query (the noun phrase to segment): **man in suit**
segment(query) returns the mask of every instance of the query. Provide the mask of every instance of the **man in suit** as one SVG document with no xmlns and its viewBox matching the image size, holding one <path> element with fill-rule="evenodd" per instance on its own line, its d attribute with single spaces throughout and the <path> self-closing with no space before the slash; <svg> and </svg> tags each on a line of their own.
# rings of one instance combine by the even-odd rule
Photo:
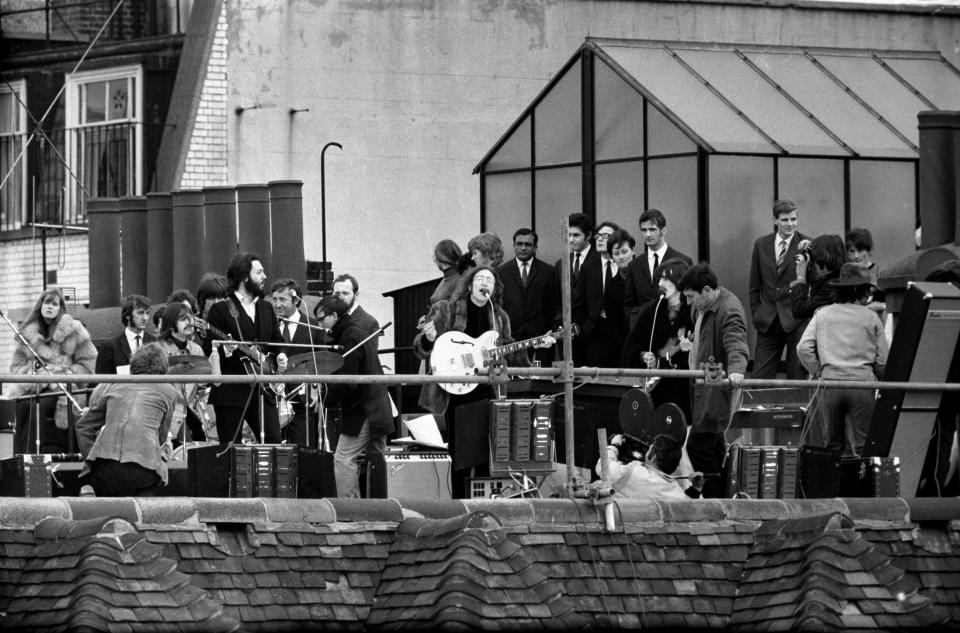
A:
<svg viewBox="0 0 960 633">
<path fill-rule="evenodd" d="M 523 340 L 539 336 L 550 331 L 556 312 L 554 304 L 555 294 L 554 270 L 550 265 L 537 258 L 538 235 L 530 228 L 520 228 L 514 233 L 513 240 L 515 258 L 495 269 L 503 285 L 502 306 L 510 318 L 514 340 Z M 553 358 L 553 349 L 535 349 L 531 355 L 533 360 L 538 360 L 544 365 L 549 365 Z"/>
<path fill-rule="evenodd" d="M 797 356 L 796 347 L 802 333 L 801 320 L 794 317 L 791 306 L 790 285 L 796 278 L 795 260 L 799 243 L 808 238 L 797 230 L 798 218 L 797 205 L 791 200 L 777 200 L 773 207 L 775 231 L 756 240 L 752 253 L 750 275 L 749 290 L 752 319 L 757 332 L 757 339 L 752 374 L 752 378 L 775 378 L 784 347 L 787 349 L 787 379 L 804 379 L 806 375 Z"/>
<path fill-rule="evenodd" d="M 624 310 L 628 333 L 635 326 L 642 308 L 657 295 L 658 284 L 653 280 L 653 271 L 663 262 L 670 259 L 679 259 L 692 266 L 691 258 L 671 247 L 665 242 L 666 222 L 664 214 L 659 209 L 648 209 L 642 213 L 639 219 L 639 227 L 644 244 L 644 251 L 632 260 L 627 269 L 624 293 Z"/>
<path fill-rule="evenodd" d="M 360 497 L 358 466 L 360 456 L 366 453 L 367 459 L 371 459 L 372 454 L 385 452 L 386 439 L 394 430 L 393 408 L 386 385 L 369 383 L 349 385 L 329 385 L 329 402 L 339 404 L 342 414 L 334 457 L 334 468 L 339 496 Z M 343 274 L 334 279 L 333 290 L 334 296 L 340 298 L 346 307 L 345 313 L 330 323 L 320 322 L 333 330 L 334 341 L 344 348 L 345 362 L 340 374 L 384 375 L 378 352 L 378 336 L 369 337 L 380 330 L 380 325 L 374 317 L 362 309 L 357 302 L 359 287 L 357 280 L 351 275 Z M 323 314 L 329 318 L 340 310 L 321 302 L 317 308 L 319 316 L 322 306 L 330 307 Z M 349 351 L 365 339 L 369 339 L 354 351 Z"/>
<path fill-rule="evenodd" d="M 230 262 L 226 275 L 230 290 L 226 299 L 212 305 L 208 314 L 208 323 L 238 342 L 243 341 L 251 343 L 243 349 L 233 344 L 218 345 L 221 374 L 226 375 L 246 375 L 251 365 L 259 372 L 264 368 L 256 362 L 244 362 L 251 357 L 246 351 L 256 347 L 263 351 L 262 342 L 277 352 L 276 363 L 278 372 L 286 372 L 287 358 L 280 345 L 284 343 L 273 307 L 263 299 L 266 273 L 258 255 L 248 252 L 235 255 Z M 212 389 L 210 399 L 215 411 L 219 444 L 228 444 L 238 440 L 242 423 L 246 421 L 259 441 L 262 422 L 264 441 L 269 444 L 280 443 L 282 439 L 280 428 L 277 398 L 262 387 L 255 385 L 222 383 Z M 264 415 L 261 421 L 258 397 L 262 397 Z"/>
<path fill-rule="evenodd" d="M 571 281 L 571 309 L 573 313 L 573 300 L 576 296 L 578 284 L 582 276 L 583 266 L 600 259 L 595 249 L 591 248 L 594 230 L 593 218 L 583 213 L 571 213 L 568 219 L 568 238 L 570 275 Z M 561 291 L 563 258 L 559 258 L 554 266 L 556 282 L 554 300 L 556 311 L 554 323 L 559 326 L 562 322 L 562 298 Z M 576 366 L 585 364 L 585 357 L 586 349 L 582 338 L 578 337 L 573 340 L 573 360 Z M 577 316 L 574 312 L 571 317 L 573 322 L 577 323 Z"/>
<path fill-rule="evenodd" d="M 623 304 L 624 288 L 618 268 L 607 247 L 607 240 L 620 229 L 615 223 L 607 221 L 600 224 L 596 231 L 595 246 L 598 257 L 592 258 L 583 265 L 573 295 L 573 319 L 581 329 L 578 340 L 583 351 L 583 364 L 600 367 L 618 367 L 625 337 Z"/>
<path fill-rule="evenodd" d="M 303 303 L 301 297 L 301 289 L 294 279 L 282 278 L 274 282 L 271 288 L 271 296 L 274 309 L 280 321 L 280 329 L 283 340 L 296 345 L 308 345 L 321 344 L 320 335 L 315 321 L 298 309 Z M 289 409 L 286 413 L 292 416 L 282 428 L 282 434 L 287 443 L 303 446 L 317 446 L 316 432 L 310 432 L 308 418 L 313 405 L 309 406 L 310 395 L 307 385 L 286 384 L 285 389 L 288 398 Z M 298 354 L 310 354 L 310 348 L 288 347 L 283 349 L 289 358 Z M 281 416 L 285 413 L 281 406 Z M 291 396 L 297 389 L 298 393 Z"/>
<path fill-rule="evenodd" d="M 156 341 L 156 337 L 145 330 L 150 320 L 150 302 L 147 297 L 140 295 L 130 295 L 124 299 L 121 305 L 121 319 L 124 326 L 124 332 L 115 338 L 105 342 L 99 347 L 95 370 L 96 374 L 129 374 L 130 359 L 135 351 L 145 343 Z"/>
</svg>

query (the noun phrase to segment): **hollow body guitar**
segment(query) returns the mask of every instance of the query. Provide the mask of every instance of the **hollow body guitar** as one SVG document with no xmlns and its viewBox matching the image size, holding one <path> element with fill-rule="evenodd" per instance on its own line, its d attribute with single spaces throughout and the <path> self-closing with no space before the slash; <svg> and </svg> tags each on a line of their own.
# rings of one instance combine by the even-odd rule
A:
<svg viewBox="0 0 960 633">
<path fill-rule="evenodd" d="M 458 331 L 449 331 L 438 336 L 434 343 L 430 358 L 431 373 L 440 376 L 472 376 L 485 372 L 490 363 L 508 354 L 543 343 L 547 336 L 560 337 L 561 329 L 540 336 L 500 346 L 495 345 L 500 337 L 498 332 L 490 330 L 475 338 Z M 456 395 L 461 395 L 471 392 L 477 387 L 477 383 L 440 383 L 440 387 L 449 393 Z"/>
<path fill-rule="evenodd" d="M 278 374 L 276 361 L 273 353 L 264 353 L 257 346 L 240 341 L 231 344 L 236 345 L 238 351 L 242 353 L 241 361 L 248 375 L 274 375 Z M 191 320 L 192 324 L 205 335 L 208 332 L 221 340 L 233 340 L 232 336 L 223 332 L 200 317 L 192 316 Z M 285 393 L 285 383 L 261 383 L 260 387 L 267 395 L 283 397 Z"/>
</svg>

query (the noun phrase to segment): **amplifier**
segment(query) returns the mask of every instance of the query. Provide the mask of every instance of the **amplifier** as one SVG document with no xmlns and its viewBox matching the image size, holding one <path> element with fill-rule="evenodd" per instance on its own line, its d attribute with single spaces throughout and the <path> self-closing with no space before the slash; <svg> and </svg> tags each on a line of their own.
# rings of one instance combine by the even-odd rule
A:
<svg viewBox="0 0 960 633">
<path fill-rule="evenodd" d="M 740 441 L 740 445 L 773 446 L 799 446 L 800 438 L 806 415 L 805 409 L 799 407 L 791 408 L 773 406 L 769 407 L 754 407 L 738 409 L 733 415 L 730 425 L 730 429 L 742 429 Z"/>
<path fill-rule="evenodd" d="M 297 445 L 260 444 L 258 445 L 236 445 L 231 448 L 230 496 L 239 498 L 260 497 L 297 498 Z"/>
<path fill-rule="evenodd" d="M 821 447 L 803 446 L 800 453 L 799 487 L 801 498 L 834 498 L 840 496 L 840 481 L 841 477 L 840 464 L 841 451 Z"/>
<path fill-rule="evenodd" d="M 83 461 L 60 461 L 61 454 L 54 455 L 44 454 L 20 454 L 13 457 L 0 460 L 0 496 L 25 497 L 77 496 L 80 486 L 78 478 L 83 466 Z"/>
<path fill-rule="evenodd" d="M 0 431 L 13 431 L 16 427 L 16 400 L 8 397 L 0 396 Z"/>
<path fill-rule="evenodd" d="M 794 447 L 768 446 L 743 446 L 733 443 L 728 450 L 726 466 L 727 474 L 727 484 L 726 495 L 731 498 L 744 497 L 755 499 L 768 499 L 772 498 L 795 499 L 799 462 L 799 449 Z"/>
<path fill-rule="evenodd" d="M 451 472 L 451 459 L 448 453 L 440 451 L 433 452 L 423 451 L 392 451 L 385 454 L 369 454 L 367 461 L 367 481 L 379 483 L 375 489 L 371 483 L 368 493 L 368 498 L 381 498 L 446 500 L 452 498 Z M 383 490 L 378 489 L 383 486 Z"/>
<path fill-rule="evenodd" d="M 553 455 L 553 400 L 493 400 L 490 404 L 490 473 L 501 474 L 512 471 L 522 471 L 533 472 L 552 471 Z"/>
<path fill-rule="evenodd" d="M 291 445 L 233 445 L 228 448 L 218 444 L 190 447 L 187 451 L 188 495 L 198 497 L 265 497 L 274 496 L 306 498 L 335 497 L 336 493 L 332 453 Z"/>
<path fill-rule="evenodd" d="M 875 498 L 900 496 L 900 465 L 898 457 L 851 457 L 841 459 L 840 466 L 842 474 L 840 485 L 840 497 L 864 497 Z"/>
</svg>

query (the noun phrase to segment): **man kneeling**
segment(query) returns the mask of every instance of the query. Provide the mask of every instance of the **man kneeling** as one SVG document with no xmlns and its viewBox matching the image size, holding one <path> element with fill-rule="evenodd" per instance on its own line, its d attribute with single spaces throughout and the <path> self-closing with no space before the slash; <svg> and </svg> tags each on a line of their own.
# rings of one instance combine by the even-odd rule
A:
<svg viewBox="0 0 960 633">
<path fill-rule="evenodd" d="M 612 437 L 605 457 L 600 457 L 607 460 L 610 482 L 616 493 L 628 498 L 641 499 L 678 499 L 699 498 L 704 484 L 703 474 L 694 472 L 690 479 L 692 485 L 685 490 L 671 474 L 675 472 L 680 463 L 682 452 L 681 444 L 672 436 L 665 434 L 656 435 L 644 457 L 641 443 L 634 438 L 618 434 Z M 602 464 L 599 460 L 595 470 L 600 475 Z"/>
<path fill-rule="evenodd" d="M 96 387 L 90 397 L 88 408 L 75 424 L 79 449 L 85 457 L 85 464 L 81 475 L 99 496 L 151 496 L 161 483 L 166 484 L 168 479 L 165 450 L 169 450 L 168 434 L 178 403 L 183 413 L 181 396 L 175 387 L 168 383 L 102 383 Z M 168 365 L 166 352 L 155 342 L 141 347 L 131 358 L 130 374 L 166 374 Z"/>
</svg>

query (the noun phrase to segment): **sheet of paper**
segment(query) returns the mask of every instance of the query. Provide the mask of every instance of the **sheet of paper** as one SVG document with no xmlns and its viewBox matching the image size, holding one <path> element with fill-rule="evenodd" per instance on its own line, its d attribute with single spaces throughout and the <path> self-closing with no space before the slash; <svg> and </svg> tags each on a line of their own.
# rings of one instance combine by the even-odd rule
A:
<svg viewBox="0 0 960 633">
<path fill-rule="evenodd" d="M 412 437 L 418 444 L 435 448 L 447 449 L 447 444 L 443 442 L 442 437 L 435 419 L 432 414 L 427 414 L 406 420 L 406 425 Z"/>
</svg>

